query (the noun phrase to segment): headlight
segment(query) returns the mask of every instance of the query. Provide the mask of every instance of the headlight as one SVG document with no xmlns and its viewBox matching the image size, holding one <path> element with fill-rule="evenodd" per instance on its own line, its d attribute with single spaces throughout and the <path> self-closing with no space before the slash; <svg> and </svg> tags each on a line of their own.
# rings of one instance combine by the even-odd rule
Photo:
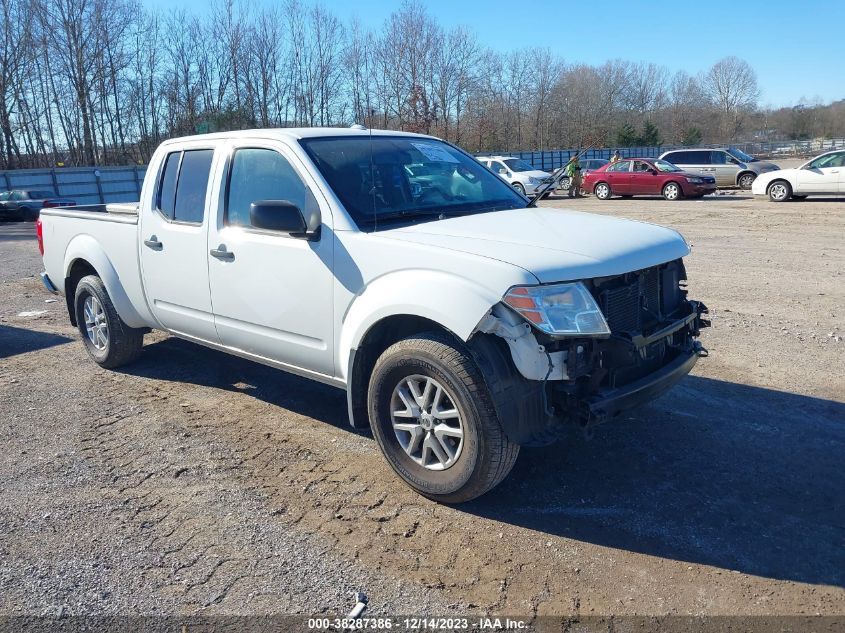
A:
<svg viewBox="0 0 845 633">
<path fill-rule="evenodd" d="M 532 185 L 538 185 L 542 182 L 540 180 L 534 177 L 529 177 L 528 179 L 528 183 Z"/>
<path fill-rule="evenodd" d="M 553 335 L 609 335 L 610 331 L 605 319 L 594 299 L 581 282 L 539 286 L 517 286 L 510 289 L 503 299 L 504 303 L 513 309 L 541 331 Z"/>
<path fill-rule="evenodd" d="M 704 182 L 702 178 L 696 177 L 687 177 L 687 181 L 690 183 L 699 184 Z"/>
</svg>

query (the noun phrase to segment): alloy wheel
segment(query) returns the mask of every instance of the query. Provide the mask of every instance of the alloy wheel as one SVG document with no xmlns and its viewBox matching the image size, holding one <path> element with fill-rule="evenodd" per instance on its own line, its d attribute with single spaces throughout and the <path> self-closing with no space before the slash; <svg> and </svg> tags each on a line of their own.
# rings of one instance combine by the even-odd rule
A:
<svg viewBox="0 0 845 633">
<path fill-rule="evenodd" d="M 783 183 L 778 182 L 772 185 L 770 189 L 770 196 L 772 200 L 779 201 L 785 200 L 788 195 L 788 190 L 787 186 Z"/>
<path fill-rule="evenodd" d="M 108 325 L 105 312 L 99 300 L 94 295 L 89 295 L 85 300 L 83 308 L 86 332 L 91 343 L 98 350 L 102 350 L 106 348 L 108 344 Z"/>
<path fill-rule="evenodd" d="M 464 426 L 454 399 L 444 386 L 432 377 L 415 374 L 402 379 L 393 391 L 390 407 L 392 428 L 401 447 L 413 461 L 429 470 L 442 471 L 454 465 L 460 456 L 463 446 Z"/>
</svg>

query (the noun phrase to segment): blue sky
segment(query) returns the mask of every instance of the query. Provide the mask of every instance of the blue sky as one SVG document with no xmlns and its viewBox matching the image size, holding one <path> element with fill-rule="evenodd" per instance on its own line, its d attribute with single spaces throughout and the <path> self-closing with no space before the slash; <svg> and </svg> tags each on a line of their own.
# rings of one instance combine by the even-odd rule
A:
<svg viewBox="0 0 845 633">
<path fill-rule="evenodd" d="M 746 0 L 730 2 L 723 0 L 662 2 L 658 0 L 579 0 L 566 2 L 547 0 L 524 2 L 517 0 L 422 0 L 429 11 L 444 26 L 464 25 L 472 29 L 484 45 L 502 51 L 532 46 L 547 46 L 567 61 L 595 64 L 614 58 L 657 63 L 696 74 L 724 56 L 735 55 L 748 61 L 756 70 L 761 91 L 761 105 L 787 106 L 819 99 L 824 103 L 845 98 L 845 71 L 842 64 L 843 26 L 845 22 L 845 0 Z M 321 4 L 346 21 L 355 14 L 368 27 L 379 27 L 401 0 L 322 0 Z M 198 13 L 207 11 L 208 0 L 181 0 L 178 4 Z M 173 0 L 145 0 L 148 6 L 170 7 Z M 268 4 L 274 0 L 249 0 L 248 4 Z"/>
</svg>

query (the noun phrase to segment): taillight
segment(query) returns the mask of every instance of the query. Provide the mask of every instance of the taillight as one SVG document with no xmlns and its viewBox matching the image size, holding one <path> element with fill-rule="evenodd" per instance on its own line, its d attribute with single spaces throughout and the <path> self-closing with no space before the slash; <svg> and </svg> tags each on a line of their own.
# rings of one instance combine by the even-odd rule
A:
<svg viewBox="0 0 845 633">
<path fill-rule="evenodd" d="M 40 217 L 36 220 L 36 230 L 39 250 L 42 257 L 43 257 L 44 253 L 43 234 L 43 230 L 42 221 Z"/>
</svg>

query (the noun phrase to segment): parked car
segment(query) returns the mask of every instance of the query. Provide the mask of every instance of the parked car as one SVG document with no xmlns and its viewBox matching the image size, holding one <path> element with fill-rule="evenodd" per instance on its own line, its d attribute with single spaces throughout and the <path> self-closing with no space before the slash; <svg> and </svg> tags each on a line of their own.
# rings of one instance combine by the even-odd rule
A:
<svg viewBox="0 0 845 633">
<path fill-rule="evenodd" d="M 582 188 L 586 193 L 592 193 L 599 199 L 606 200 L 615 195 L 626 197 L 637 195 L 661 195 L 668 200 L 676 200 L 682 197 L 700 197 L 712 193 L 717 189 L 714 177 L 686 172 L 673 164 L 660 159 L 635 158 L 622 160 L 602 167 L 590 173 L 583 181 Z"/>
<path fill-rule="evenodd" d="M 476 159 L 491 169 L 521 194 L 531 196 L 540 188 L 550 182 L 551 174 L 542 170 L 538 170 L 528 163 L 519 158 L 504 156 L 496 156 L 486 157 L 482 156 Z"/>
<path fill-rule="evenodd" d="M 845 150 L 826 152 L 806 162 L 798 168 L 781 170 L 760 176 L 752 185 L 752 193 L 756 196 L 768 196 L 773 202 L 781 202 L 791 199 L 802 200 L 811 195 L 845 195 Z"/>
<path fill-rule="evenodd" d="M 683 260 L 690 248 L 676 231 L 646 223 L 556 209 L 532 208 L 525 198 L 466 153 L 433 137 L 400 132 L 309 128 L 230 132 L 165 141 L 152 156 L 138 204 L 44 210 L 37 226 L 47 289 L 65 295 L 69 314 L 94 362 L 109 369 L 131 362 L 141 353 L 144 334 L 153 329 L 347 390 L 349 422 L 355 427 L 369 426 L 389 465 L 407 484 L 427 497 L 456 504 L 477 497 L 501 482 L 513 466 L 521 445 L 550 444 L 570 422 L 586 428 L 666 391 L 690 371 L 703 351 L 697 339 L 706 307 L 687 298 Z M 424 172 L 419 166 L 450 164 L 450 183 L 439 183 L 451 200 L 414 198 L 407 170 Z"/>
<path fill-rule="evenodd" d="M 703 175 L 714 176 L 718 187 L 738 187 L 742 189 L 750 189 L 756 177 L 761 174 L 780 169 L 776 164 L 759 160 L 735 148 L 698 148 L 666 151 L 660 158 L 676 165 L 686 171 Z"/>
<path fill-rule="evenodd" d="M 589 173 L 598 169 L 603 166 L 608 164 L 610 160 L 602 159 L 583 159 L 579 161 L 582 171 L 582 178 L 586 177 Z M 560 187 L 564 190 L 568 190 L 570 186 L 570 180 L 567 176 L 560 179 Z"/>
<path fill-rule="evenodd" d="M 37 218 L 42 208 L 72 206 L 76 204 L 73 200 L 57 197 L 54 192 L 43 190 L 21 190 L 18 189 L 0 193 L 0 218 L 20 221 Z"/>
</svg>

